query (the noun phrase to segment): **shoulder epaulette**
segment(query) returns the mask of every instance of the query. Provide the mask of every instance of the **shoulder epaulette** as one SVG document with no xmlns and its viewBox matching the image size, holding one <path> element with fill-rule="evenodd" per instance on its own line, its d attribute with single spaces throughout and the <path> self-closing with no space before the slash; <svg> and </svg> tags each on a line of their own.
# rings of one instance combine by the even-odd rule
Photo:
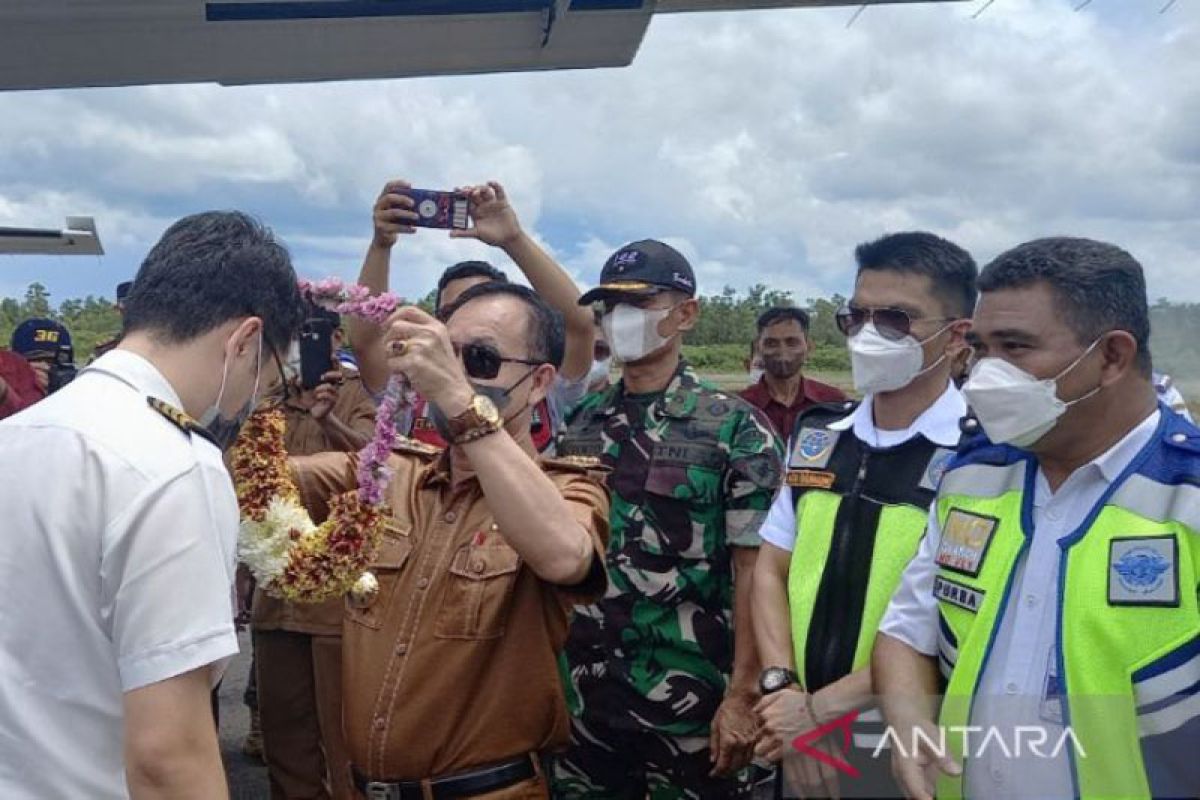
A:
<svg viewBox="0 0 1200 800">
<path fill-rule="evenodd" d="M 395 452 L 413 454 L 431 459 L 441 455 L 444 451 L 440 448 L 402 435 L 397 435 L 393 443 L 392 448 Z"/>
<path fill-rule="evenodd" d="M 147 396 L 148 405 L 166 419 L 173 425 L 190 437 L 192 434 L 196 434 L 215 444 L 210 433 L 187 413 L 160 399 L 152 396 Z"/>
<path fill-rule="evenodd" d="M 805 409 L 798 415 L 796 423 L 798 429 L 805 422 L 808 427 L 823 427 L 846 417 L 854 412 L 859 405 L 858 401 L 848 400 L 835 402 L 818 403 Z"/>
<path fill-rule="evenodd" d="M 604 482 L 611 471 L 609 467 L 604 464 L 599 457 L 570 455 L 569 456 L 543 457 L 540 461 L 542 468 L 547 471 L 561 471 L 585 474 L 598 481 Z"/>
</svg>

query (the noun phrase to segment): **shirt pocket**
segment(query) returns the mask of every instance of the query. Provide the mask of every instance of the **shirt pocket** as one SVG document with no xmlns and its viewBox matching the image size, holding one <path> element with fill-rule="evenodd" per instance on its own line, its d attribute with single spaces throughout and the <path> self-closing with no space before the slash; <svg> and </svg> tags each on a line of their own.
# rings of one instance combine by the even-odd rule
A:
<svg viewBox="0 0 1200 800">
<path fill-rule="evenodd" d="M 651 462 L 645 484 L 647 521 L 642 527 L 641 546 L 646 552 L 681 558 L 702 559 L 708 554 L 704 536 L 723 515 L 722 488 L 723 471 L 717 464 L 723 463 L 723 454 L 716 448 L 706 448 L 706 452 L 694 463 L 656 459 Z"/>
<path fill-rule="evenodd" d="M 435 629 L 435 637 L 447 639 L 482 640 L 504 636 L 506 620 L 521 559 L 516 551 L 495 534 L 490 540 L 479 543 L 474 541 L 458 548 L 451 562 Z"/>
<path fill-rule="evenodd" d="M 390 524 L 388 530 L 381 542 L 378 554 L 370 568 L 379 585 L 379 591 L 375 598 L 364 607 L 359 607 L 348 601 L 346 605 L 347 619 L 351 622 L 377 631 L 382 627 L 383 619 L 397 589 L 402 571 L 411 553 L 413 546 L 407 529 L 402 530 Z"/>
</svg>

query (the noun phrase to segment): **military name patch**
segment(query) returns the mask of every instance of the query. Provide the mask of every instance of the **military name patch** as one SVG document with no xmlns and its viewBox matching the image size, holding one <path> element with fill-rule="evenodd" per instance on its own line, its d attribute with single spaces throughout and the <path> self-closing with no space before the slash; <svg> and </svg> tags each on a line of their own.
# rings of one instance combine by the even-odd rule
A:
<svg viewBox="0 0 1200 800">
<path fill-rule="evenodd" d="M 835 473 L 817 470 L 788 469 L 786 477 L 786 483 L 789 487 L 798 488 L 807 488 L 830 489 L 835 484 L 836 478 Z"/>
<path fill-rule="evenodd" d="M 971 577 L 978 577 L 981 568 L 999 521 L 992 517 L 970 513 L 957 508 L 952 508 L 942 526 L 941 539 L 935 560 L 940 567 Z"/>
<path fill-rule="evenodd" d="M 604 447 L 603 441 L 599 439 L 591 440 L 565 439 L 559 444 L 557 449 L 560 456 L 572 456 L 598 458 L 603 455 Z"/>
<path fill-rule="evenodd" d="M 939 448 L 932 454 L 918 487 L 931 491 L 936 491 L 939 483 L 955 454 L 955 451 L 947 448 Z"/>
<path fill-rule="evenodd" d="M 725 457 L 723 452 L 717 447 L 683 442 L 659 442 L 654 445 L 652 457 L 653 462 L 689 466 L 694 466 L 718 469 L 724 464 Z"/>
<path fill-rule="evenodd" d="M 937 599 L 971 612 L 977 614 L 984 598 L 985 592 L 936 575 L 934 586 L 934 594 Z"/>
<path fill-rule="evenodd" d="M 791 455 L 789 466 L 795 467 L 821 469 L 827 466 L 841 432 L 818 428 L 802 428 L 796 439 Z"/>
<path fill-rule="evenodd" d="M 1108 603 L 1114 606 L 1155 606 L 1178 607 L 1180 602 L 1178 564 L 1178 545 L 1176 537 L 1168 536 L 1116 538 L 1110 541 L 1108 587 Z"/>
</svg>

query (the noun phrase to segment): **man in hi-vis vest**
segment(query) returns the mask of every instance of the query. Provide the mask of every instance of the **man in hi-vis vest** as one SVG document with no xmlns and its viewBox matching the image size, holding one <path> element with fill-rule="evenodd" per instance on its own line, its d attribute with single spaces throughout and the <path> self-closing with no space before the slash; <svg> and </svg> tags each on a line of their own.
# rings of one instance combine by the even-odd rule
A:
<svg viewBox="0 0 1200 800">
<path fill-rule="evenodd" d="M 843 794 L 846 798 L 895 796 L 888 757 L 872 758 L 883 733 L 883 721 L 873 702 L 869 665 L 878 624 L 921 540 L 937 480 L 957 446 L 966 405 L 951 377 L 976 300 L 977 265 L 964 249 L 929 232 L 892 233 L 855 249 L 858 270 L 852 297 L 835 319 L 847 338 L 856 389 L 865 395 L 861 403 L 822 404 L 801 413 L 792 432 L 785 482 L 760 533 L 764 542 L 754 577 L 754 619 L 763 670 L 759 756 L 784 765 L 790 787 L 806 797 Z M 843 754 L 858 775 L 816 774 L 820 763 L 790 747 L 793 741 L 854 710 L 861 712 L 855 721 L 851 746 Z"/>
<path fill-rule="evenodd" d="M 1200 430 L 1156 402 L 1149 348 L 1149 320 L 1142 266 L 1116 246 L 1083 239 L 1054 238 L 1029 242 L 1001 255 L 980 273 L 980 299 L 970 336 L 977 357 L 963 391 L 985 434 L 965 445 L 942 478 L 924 541 L 885 617 L 872 659 L 875 679 L 892 732 L 895 773 L 907 796 L 918 798 L 1193 798 L 1200 787 L 1200 614 L 1196 603 L 1200 572 Z"/>
</svg>

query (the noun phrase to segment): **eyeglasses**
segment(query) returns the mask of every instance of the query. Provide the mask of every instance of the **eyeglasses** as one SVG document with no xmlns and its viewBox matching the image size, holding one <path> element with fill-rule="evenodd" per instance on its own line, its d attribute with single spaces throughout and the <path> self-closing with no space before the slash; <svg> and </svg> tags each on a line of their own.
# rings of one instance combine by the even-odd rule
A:
<svg viewBox="0 0 1200 800">
<path fill-rule="evenodd" d="M 495 379 L 504 363 L 515 363 L 530 366 L 541 366 L 545 361 L 528 359 L 503 357 L 497 348 L 489 344 L 474 342 L 455 348 L 459 353 L 467 375 L 472 378 L 486 380 Z"/>
<path fill-rule="evenodd" d="M 869 308 L 847 305 L 839 309 L 836 313 L 835 318 L 838 329 L 846 336 L 853 336 L 860 332 L 868 321 L 873 321 L 878 332 L 887 339 L 898 340 L 910 335 L 913 322 L 919 321 L 936 322 L 947 322 L 956 318 L 951 317 L 914 319 L 906 310 L 893 307 Z"/>
</svg>

